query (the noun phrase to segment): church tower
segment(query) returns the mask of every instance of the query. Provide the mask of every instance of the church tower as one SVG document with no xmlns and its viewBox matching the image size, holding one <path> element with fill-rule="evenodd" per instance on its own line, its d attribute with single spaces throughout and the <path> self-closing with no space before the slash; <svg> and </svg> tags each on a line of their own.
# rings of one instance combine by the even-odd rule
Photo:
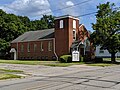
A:
<svg viewBox="0 0 120 90">
<path fill-rule="evenodd" d="M 58 56 L 60 57 L 61 55 L 65 55 L 70 53 L 70 48 L 73 42 L 77 39 L 77 35 L 79 27 L 79 19 L 75 17 L 69 15 L 65 15 L 65 16 L 56 17 L 55 20 L 55 50 Z"/>
</svg>

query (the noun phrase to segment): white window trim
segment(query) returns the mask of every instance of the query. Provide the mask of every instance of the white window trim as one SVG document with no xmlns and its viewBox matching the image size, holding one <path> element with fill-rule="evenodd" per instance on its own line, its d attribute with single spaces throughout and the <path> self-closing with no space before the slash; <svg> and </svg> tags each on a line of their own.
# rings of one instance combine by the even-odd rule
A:
<svg viewBox="0 0 120 90">
<path fill-rule="evenodd" d="M 74 34 L 73 36 L 73 40 L 77 40 L 76 39 L 76 31 L 77 30 L 73 29 L 73 32 L 75 32 L 75 39 L 74 38 Z"/>
<path fill-rule="evenodd" d="M 73 20 L 73 28 L 76 29 L 76 20 Z"/>
<path fill-rule="evenodd" d="M 63 28 L 63 20 L 60 20 L 60 28 Z"/>
</svg>

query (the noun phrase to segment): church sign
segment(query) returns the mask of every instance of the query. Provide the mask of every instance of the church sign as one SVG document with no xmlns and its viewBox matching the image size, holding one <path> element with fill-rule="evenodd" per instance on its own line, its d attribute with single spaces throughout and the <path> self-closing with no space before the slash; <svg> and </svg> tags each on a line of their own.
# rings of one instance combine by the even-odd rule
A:
<svg viewBox="0 0 120 90">
<path fill-rule="evenodd" d="M 72 54 L 72 61 L 80 61 L 79 58 L 79 52 L 77 51 L 73 51 Z"/>
</svg>

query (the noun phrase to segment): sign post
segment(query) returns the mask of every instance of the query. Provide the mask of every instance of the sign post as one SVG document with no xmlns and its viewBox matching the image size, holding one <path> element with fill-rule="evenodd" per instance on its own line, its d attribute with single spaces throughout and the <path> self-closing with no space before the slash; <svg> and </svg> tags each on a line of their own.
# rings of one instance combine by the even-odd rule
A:
<svg viewBox="0 0 120 90">
<path fill-rule="evenodd" d="M 79 58 L 79 52 L 77 51 L 73 51 L 72 54 L 72 61 L 80 61 Z"/>
</svg>

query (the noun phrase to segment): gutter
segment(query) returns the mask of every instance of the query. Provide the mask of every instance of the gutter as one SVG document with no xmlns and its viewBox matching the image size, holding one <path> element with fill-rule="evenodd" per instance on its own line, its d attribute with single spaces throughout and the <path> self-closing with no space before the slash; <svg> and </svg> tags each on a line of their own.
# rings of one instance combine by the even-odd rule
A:
<svg viewBox="0 0 120 90">
<path fill-rule="evenodd" d="M 18 61 L 18 41 L 17 44 L 17 53 L 16 58 Z"/>
<path fill-rule="evenodd" d="M 58 61 L 58 57 L 55 51 L 56 51 L 55 48 L 55 38 L 53 38 L 54 42 L 54 53 Z"/>
</svg>

